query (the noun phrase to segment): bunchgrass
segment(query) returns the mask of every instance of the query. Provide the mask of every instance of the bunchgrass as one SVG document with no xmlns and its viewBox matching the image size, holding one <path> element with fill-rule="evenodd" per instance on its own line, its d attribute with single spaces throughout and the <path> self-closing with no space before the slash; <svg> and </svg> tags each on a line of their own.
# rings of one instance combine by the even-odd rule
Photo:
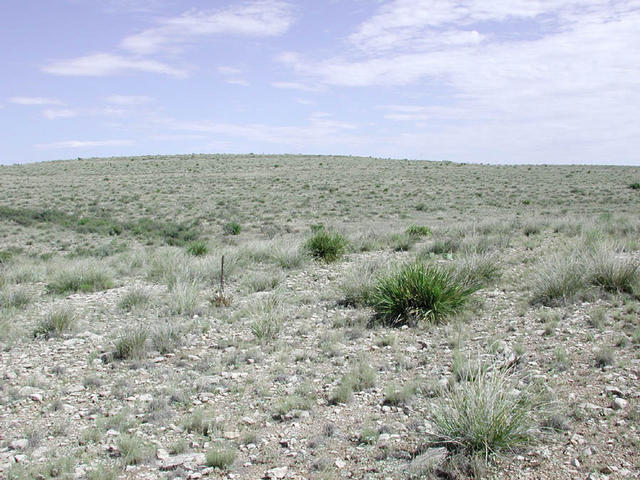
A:
<svg viewBox="0 0 640 480">
<path fill-rule="evenodd" d="M 305 249 L 313 258 L 327 262 L 333 262 L 338 260 L 344 253 L 348 242 L 344 236 L 337 232 L 332 232 L 323 228 L 316 231 L 304 244 Z"/>
<path fill-rule="evenodd" d="M 130 290 L 124 294 L 118 303 L 118 306 L 121 310 L 130 312 L 136 310 L 136 309 L 149 303 L 150 299 L 150 296 L 148 292 L 142 288 L 138 287 L 135 287 Z"/>
<path fill-rule="evenodd" d="M 235 449 L 234 449 L 229 446 L 221 444 L 214 444 L 206 453 L 206 464 L 207 466 L 219 469 L 227 469 L 233 465 L 237 454 Z"/>
<path fill-rule="evenodd" d="M 168 303 L 170 313 L 177 315 L 189 316 L 190 317 L 199 312 L 200 294 L 200 287 L 196 282 L 178 281 L 170 290 Z"/>
<path fill-rule="evenodd" d="M 533 415 L 539 405 L 538 395 L 529 384 L 523 386 L 519 385 L 514 374 L 500 369 L 488 369 L 478 366 L 476 371 L 470 372 L 468 377 L 443 392 L 439 402 L 432 411 L 431 420 L 434 430 L 431 434 L 431 439 L 436 443 L 444 446 L 453 451 L 463 451 L 468 454 L 481 454 L 486 458 L 496 453 L 507 451 L 526 444 L 532 440 L 535 423 Z"/>
<path fill-rule="evenodd" d="M 0 308 L 4 308 L 8 309 L 10 308 L 23 309 L 32 302 L 33 295 L 30 291 L 23 287 L 18 287 L 4 292 L 0 292 Z"/>
<path fill-rule="evenodd" d="M 149 337 L 149 331 L 145 328 L 139 328 L 126 331 L 115 343 L 114 358 L 120 360 L 133 359 L 137 360 L 142 359 L 147 355 L 147 341 Z"/>
<path fill-rule="evenodd" d="M 442 267 L 420 263 L 410 263 L 402 266 L 395 272 L 380 278 L 375 285 L 371 294 L 369 302 L 376 312 L 376 320 L 384 325 L 393 326 L 405 324 L 414 325 L 422 321 L 433 322 L 437 323 L 443 321 L 446 317 L 460 312 L 464 307 L 470 296 L 478 287 L 470 286 L 459 280 L 451 270 Z"/>
<path fill-rule="evenodd" d="M 109 289 L 114 286 L 113 273 L 94 260 L 85 260 L 65 266 L 60 264 L 49 277 L 46 288 L 49 293 L 64 294 L 79 292 L 91 292 Z"/>
<path fill-rule="evenodd" d="M 142 463 L 151 457 L 151 452 L 149 448 L 142 439 L 134 435 L 124 434 L 118 438 L 117 444 L 121 454 L 122 460 L 125 465 L 137 465 Z"/>
<path fill-rule="evenodd" d="M 209 250 L 206 242 L 202 241 L 194 241 L 188 245 L 186 250 L 190 255 L 197 256 L 203 256 L 207 254 Z"/>
<path fill-rule="evenodd" d="M 45 314 L 36 327 L 33 332 L 33 337 L 42 337 L 49 338 L 59 336 L 65 333 L 72 331 L 75 325 L 76 319 L 75 312 L 71 307 L 65 306 L 61 306 L 53 309 L 49 312 Z"/>
</svg>

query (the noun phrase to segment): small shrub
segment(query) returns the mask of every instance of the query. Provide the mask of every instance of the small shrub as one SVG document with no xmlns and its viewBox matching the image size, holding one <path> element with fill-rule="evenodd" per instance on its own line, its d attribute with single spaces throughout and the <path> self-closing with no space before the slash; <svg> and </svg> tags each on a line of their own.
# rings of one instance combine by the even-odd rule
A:
<svg viewBox="0 0 640 480">
<path fill-rule="evenodd" d="M 236 451 L 230 447 L 220 444 L 218 444 L 211 447 L 206 454 L 206 464 L 207 466 L 219 469 L 227 469 L 234 463 L 236 456 Z"/>
<path fill-rule="evenodd" d="M 376 275 L 384 265 L 380 262 L 374 261 L 367 261 L 356 266 L 347 271 L 343 278 L 338 285 L 338 293 L 341 297 L 339 303 L 346 306 L 362 307 L 368 304 L 376 279 Z"/>
<path fill-rule="evenodd" d="M 228 222 L 223 226 L 223 230 L 224 234 L 229 235 L 239 235 L 241 232 L 242 228 L 240 224 L 236 222 Z"/>
<path fill-rule="evenodd" d="M 362 391 L 366 389 L 371 388 L 375 385 L 376 373 L 374 369 L 365 361 L 361 359 L 341 380 L 339 384 L 329 397 L 330 404 L 346 403 L 350 400 L 354 392 Z"/>
<path fill-rule="evenodd" d="M 304 245 L 305 250 L 313 257 L 328 262 L 332 262 L 336 261 L 342 256 L 345 251 L 347 244 L 346 238 L 337 232 L 331 232 L 324 229 L 320 229 L 312 236 L 308 239 Z"/>
<path fill-rule="evenodd" d="M 245 287 L 250 293 L 270 291 L 276 288 L 282 280 L 282 276 L 280 274 L 268 272 L 255 272 L 248 274 L 243 283 Z"/>
<path fill-rule="evenodd" d="M 500 277 L 500 269 L 497 263 L 495 256 L 490 254 L 475 254 L 473 255 L 466 255 L 456 261 L 454 269 L 454 275 L 462 284 L 475 288 L 481 288 Z"/>
<path fill-rule="evenodd" d="M 370 303 L 376 312 L 376 319 L 385 325 L 415 324 L 421 321 L 439 322 L 448 316 L 459 312 L 465 305 L 469 297 L 477 288 L 472 286 L 465 285 L 457 279 L 451 271 L 434 266 L 427 266 L 421 263 L 406 264 L 396 272 L 379 279 L 376 284 L 371 295 Z"/>
<path fill-rule="evenodd" d="M 408 384 L 403 386 L 399 386 L 395 384 L 389 384 L 385 389 L 384 394 L 383 405 L 389 405 L 398 406 L 407 404 L 410 399 L 414 396 L 417 390 L 416 385 L 412 384 Z"/>
<path fill-rule="evenodd" d="M 436 405 L 431 418 L 434 429 L 432 436 L 434 443 L 446 446 L 451 451 L 462 451 L 469 454 L 481 454 L 486 458 L 490 455 L 528 443 L 532 438 L 534 423 L 532 413 L 537 407 L 537 396 L 530 387 L 517 387 L 513 374 L 497 369 L 483 369 L 479 367 L 473 374 L 462 383 L 456 384 L 442 393 L 441 401 Z"/>
<path fill-rule="evenodd" d="M 629 185 L 629 188 L 633 190 L 640 190 L 640 182 L 634 182 Z"/>
<path fill-rule="evenodd" d="M 58 307 L 47 313 L 34 330 L 33 335 L 35 337 L 42 337 L 49 338 L 60 335 L 66 332 L 70 332 L 73 328 L 75 324 L 75 313 L 70 307 L 64 306 L 62 307 Z"/>
<path fill-rule="evenodd" d="M 206 242 L 202 241 L 196 241 L 189 244 L 186 250 L 190 255 L 197 256 L 203 256 L 207 254 L 209 250 Z"/>
<path fill-rule="evenodd" d="M 122 310 L 127 311 L 132 311 L 141 306 L 147 304 L 150 300 L 150 296 L 143 288 L 136 287 L 124 294 L 118 303 L 118 307 Z"/>
<path fill-rule="evenodd" d="M 297 394 L 289 395 L 276 403 L 273 415 L 274 418 L 282 420 L 289 414 L 296 411 L 309 410 L 315 405 L 315 397 L 306 395 Z"/>
<path fill-rule="evenodd" d="M 613 252 L 604 251 L 594 257 L 592 261 L 590 276 L 591 283 L 597 286 L 602 287 L 605 291 L 613 293 L 634 293 L 635 289 L 640 281 L 640 271 L 637 264 L 632 260 L 621 259 L 616 257 Z"/>
<path fill-rule="evenodd" d="M 250 327 L 251 331 L 260 342 L 271 340 L 276 338 L 282 327 L 284 316 L 281 300 L 278 296 L 273 295 L 255 302 L 247 307 L 245 313 L 251 320 Z"/>
<path fill-rule="evenodd" d="M 122 360 L 129 359 L 141 359 L 145 357 L 147 352 L 147 342 L 149 335 L 148 329 L 143 328 L 139 328 L 134 330 L 130 330 L 126 332 L 116 341 L 114 354 L 114 358 Z"/>
<path fill-rule="evenodd" d="M 409 251 L 416 243 L 419 237 L 414 235 L 410 235 L 406 233 L 401 234 L 396 234 L 392 235 L 389 239 L 389 243 L 392 250 L 398 252 L 405 251 Z"/>
</svg>

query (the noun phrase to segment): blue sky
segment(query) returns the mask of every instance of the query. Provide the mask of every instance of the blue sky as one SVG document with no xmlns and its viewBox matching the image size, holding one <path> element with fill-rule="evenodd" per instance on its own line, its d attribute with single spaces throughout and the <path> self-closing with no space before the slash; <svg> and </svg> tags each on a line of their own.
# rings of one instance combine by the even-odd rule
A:
<svg viewBox="0 0 640 480">
<path fill-rule="evenodd" d="M 549 163 L 640 164 L 640 0 L 395 0 L 211 1 L 169 0 L 3 0 L 0 27 L 2 78 L 0 82 L 0 163 L 7 164 L 78 157 L 186 153 L 317 153 L 493 163 Z"/>
</svg>

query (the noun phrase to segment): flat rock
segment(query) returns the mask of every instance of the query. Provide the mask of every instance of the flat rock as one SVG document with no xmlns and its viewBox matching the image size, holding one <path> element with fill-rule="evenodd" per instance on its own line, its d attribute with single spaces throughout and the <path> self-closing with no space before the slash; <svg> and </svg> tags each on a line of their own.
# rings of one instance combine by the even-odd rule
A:
<svg viewBox="0 0 640 480">
<path fill-rule="evenodd" d="M 268 470 L 265 474 L 264 478 L 271 479 L 282 479 L 286 477 L 288 471 L 288 467 L 286 466 L 282 466 L 284 467 L 279 467 Z"/>
</svg>

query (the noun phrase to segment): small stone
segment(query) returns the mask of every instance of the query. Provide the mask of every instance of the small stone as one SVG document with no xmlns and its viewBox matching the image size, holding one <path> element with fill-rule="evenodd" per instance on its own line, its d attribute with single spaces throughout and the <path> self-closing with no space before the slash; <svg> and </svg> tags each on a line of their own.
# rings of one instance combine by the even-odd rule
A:
<svg viewBox="0 0 640 480">
<path fill-rule="evenodd" d="M 17 463 L 24 464 L 27 460 L 27 456 L 23 454 L 18 454 L 13 457 L 14 462 Z"/>
<path fill-rule="evenodd" d="M 139 396 L 139 400 L 143 402 L 149 403 L 153 401 L 153 397 L 152 395 L 147 393 L 148 394 L 143 394 Z"/>
<path fill-rule="evenodd" d="M 249 417 L 246 416 L 241 418 L 241 422 L 246 425 L 253 425 L 255 424 L 255 420 L 250 417 Z"/>
<path fill-rule="evenodd" d="M 9 449 L 12 450 L 23 450 L 27 448 L 28 446 L 28 439 L 19 439 L 14 441 L 9 444 Z"/>
<path fill-rule="evenodd" d="M 272 479 L 282 479 L 286 477 L 288 471 L 288 467 L 287 466 L 283 466 L 283 467 L 274 468 L 266 471 L 265 478 Z"/>
<path fill-rule="evenodd" d="M 160 460 L 165 460 L 169 458 L 169 454 L 167 450 L 160 448 L 159 448 L 156 453 L 156 457 Z"/>
<path fill-rule="evenodd" d="M 29 394 L 29 398 L 34 401 L 40 403 L 44 402 L 43 401 L 43 397 L 42 394 L 38 393 L 34 393 L 30 395 Z"/>
<path fill-rule="evenodd" d="M 345 461 L 341 459 L 337 459 L 335 462 L 335 466 L 339 469 L 341 469 L 345 468 L 346 464 L 346 462 Z"/>
<path fill-rule="evenodd" d="M 619 397 L 624 397 L 622 391 L 618 388 L 614 386 L 608 386 L 606 387 L 605 388 L 605 394 L 606 394 Z"/>
<path fill-rule="evenodd" d="M 240 433 L 237 431 L 225 431 L 224 433 L 223 431 L 223 436 L 225 439 L 230 440 L 236 439 L 240 437 Z"/>
<path fill-rule="evenodd" d="M 82 392 L 85 389 L 83 385 L 79 384 L 72 384 L 65 388 L 66 392 L 70 394 Z"/>
<path fill-rule="evenodd" d="M 622 398 L 618 397 L 616 397 L 613 401 L 611 407 L 615 410 L 622 410 L 626 408 L 628 404 L 628 401 Z"/>
<path fill-rule="evenodd" d="M 579 468 L 581 464 L 578 458 L 574 458 L 571 463 L 574 467 Z"/>
</svg>

